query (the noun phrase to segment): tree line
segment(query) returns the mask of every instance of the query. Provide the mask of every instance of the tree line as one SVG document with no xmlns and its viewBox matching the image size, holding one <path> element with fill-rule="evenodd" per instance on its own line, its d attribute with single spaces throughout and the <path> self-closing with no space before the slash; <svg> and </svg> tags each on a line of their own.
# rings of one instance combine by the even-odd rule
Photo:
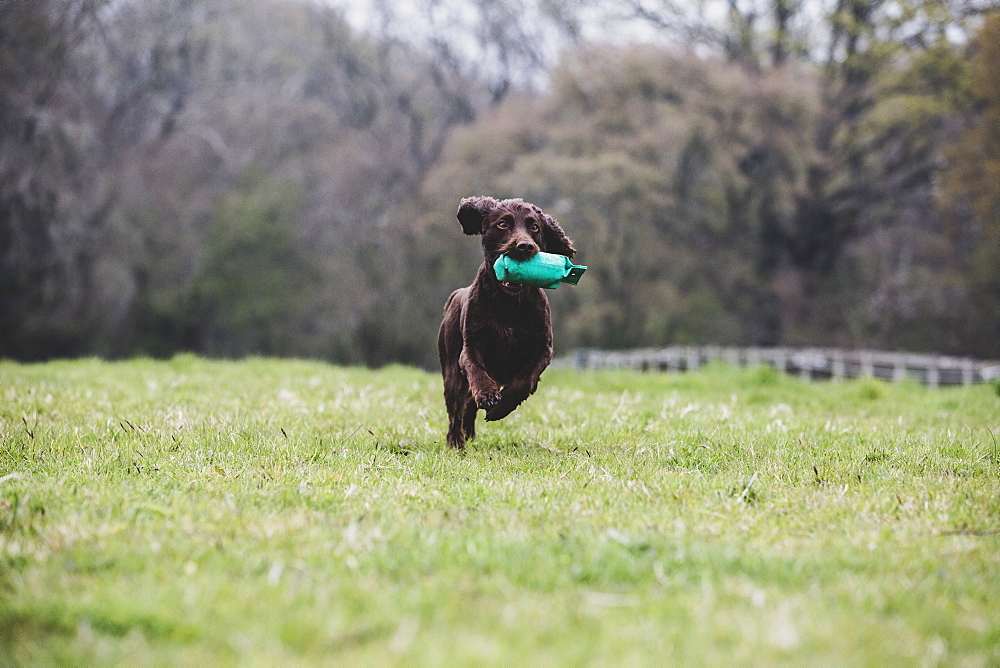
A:
<svg viewBox="0 0 1000 668">
<path fill-rule="evenodd" d="M 524 197 L 560 219 L 591 269 L 579 286 L 552 294 L 557 346 L 622 347 L 693 343 L 870 347 L 1000 357 L 1000 16 L 990 6 L 955 0 L 841 0 L 825 13 L 808 0 L 729 1 L 684 12 L 673 2 L 420 0 L 408 14 L 389 3 L 371 2 L 364 25 L 347 20 L 348 7 L 302 0 L 39 0 L 0 3 L 0 357 L 31 360 L 63 356 L 276 355 L 317 357 L 350 364 L 435 364 L 434 336 L 448 292 L 470 281 L 482 256 L 475 242 L 462 236 L 453 214 L 461 197 L 476 194 Z"/>
</svg>

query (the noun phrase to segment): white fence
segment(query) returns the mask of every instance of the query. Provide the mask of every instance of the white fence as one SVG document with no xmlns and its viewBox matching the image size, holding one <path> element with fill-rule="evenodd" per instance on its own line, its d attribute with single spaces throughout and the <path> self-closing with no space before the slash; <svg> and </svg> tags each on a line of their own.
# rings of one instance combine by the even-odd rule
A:
<svg viewBox="0 0 1000 668">
<path fill-rule="evenodd" d="M 737 366 L 770 365 L 776 369 L 808 379 L 837 379 L 861 377 L 873 377 L 890 381 L 915 380 L 931 386 L 969 384 L 989 381 L 1000 377 L 1000 362 L 989 362 L 948 356 L 814 348 L 799 349 L 785 348 L 742 348 L 713 346 L 695 347 L 676 346 L 663 348 L 620 351 L 581 349 L 557 361 L 559 365 L 582 369 L 625 368 L 647 371 L 681 371 L 694 370 L 709 362 L 722 361 Z"/>
</svg>

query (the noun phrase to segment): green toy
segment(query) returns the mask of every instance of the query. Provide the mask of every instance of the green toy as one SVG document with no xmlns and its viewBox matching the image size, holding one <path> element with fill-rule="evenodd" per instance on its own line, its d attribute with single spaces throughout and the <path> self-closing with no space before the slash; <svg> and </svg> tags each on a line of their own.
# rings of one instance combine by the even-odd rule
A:
<svg viewBox="0 0 1000 668">
<path fill-rule="evenodd" d="M 561 282 L 577 285 L 587 266 L 574 265 L 568 257 L 561 255 L 539 252 L 530 259 L 523 261 L 514 260 L 506 255 L 500 255 L 493 266 L 496 275 L 498 280 L 507 282 L 551 289 L 556 289 Z"/>
</svg>

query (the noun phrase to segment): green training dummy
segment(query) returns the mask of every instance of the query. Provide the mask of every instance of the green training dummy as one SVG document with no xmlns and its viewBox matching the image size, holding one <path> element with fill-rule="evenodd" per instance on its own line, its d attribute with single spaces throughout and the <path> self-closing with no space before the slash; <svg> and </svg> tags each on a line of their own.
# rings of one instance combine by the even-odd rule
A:
<svg viewBox="0 0 1000 668">
<path fill-rule="evenodd" d="M 496 275 L 498 280 L 518 284 L 551 289 L 557 288 L 560 283 L 577 284 L 587 267 L 573 264 L 567 256 L 539 252 L 530 259 L 523 261 L 514 260 L 506 255 L 500 255 L 493 266 Z"/>
</svg>

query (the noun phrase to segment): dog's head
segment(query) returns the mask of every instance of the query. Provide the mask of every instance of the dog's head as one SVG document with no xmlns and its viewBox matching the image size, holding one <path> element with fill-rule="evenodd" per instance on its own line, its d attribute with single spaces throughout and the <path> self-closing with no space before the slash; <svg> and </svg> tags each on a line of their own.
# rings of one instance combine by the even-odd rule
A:
<svg viewBox="0 0 1000 668">
<path fill-rule="evenodd" d="M 545 213 L 538 207 L 519 199 L 496 200 L 492 197 L 467 197 L 461 201 L 457 216 L 464 232 L 469 235 L 481 235 L 487 262 L 492 265 L 501 254 L 506 254 L 516 260 L 527 260 L 542 251 L 573 257 L 576 251 L 571 242 L 555 219 Z"/>
</svg>

